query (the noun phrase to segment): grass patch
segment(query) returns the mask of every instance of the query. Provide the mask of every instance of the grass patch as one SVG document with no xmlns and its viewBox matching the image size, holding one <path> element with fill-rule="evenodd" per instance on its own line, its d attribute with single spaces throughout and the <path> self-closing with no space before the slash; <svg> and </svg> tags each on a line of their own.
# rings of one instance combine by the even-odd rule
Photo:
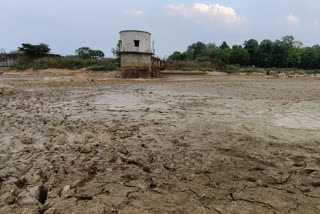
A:
<svg viewBox="0 0 320 214">
<path fill-rule="evenodd" d="M 304 72 L 308 73 L 306 74 L 320 74 L 320 70 L 308 70 Z"/>
<path fill-rule="evenodd" d="M 16 70 L 26 70 L 30 68 L 32 68 L 32 64 L 35 59 L 27 56 L 20 56 L 17 60 L 17 61 L 11 68 L 11 69 Z"/>
<path fill-rule="evenodd" d="M 178 61 L 170 60 L 166 62 L 164 66 L 164 69 L 168 70 L 172 70 L 189 71 L 212 71 L 216 70 L 216 69 L 213 63 L 209 62 L 205 62 L 189 61 Z"/>
<path fill-rule="evenodd" d="M 31 68 L 35 70 L 48 69 L 48 68 L 67 69 L 75 70 L 76 69 L 83 69 L 97 71 L 106 71 L 115 70 L 118 68 L 118 64 L 115 59 L 84 59 L 77 57 L 73 56 L 57 57 L 46 57 L 35 59 L 23 56 L 18 59 L 16 64 L 11 68 L 19 70 L 25 70 Z"/>
<path fill-rule="evenodd" d="M 118 69 L 116 68 L 118 67 L 114 64 L 108 63 L 103 63 L 101 64 L 97 64 L 87 67 L 86 70 L 97 71 L 110 71 Z"/>
<path fill-rule="evenodd" d="M 239 70 L 226 70 L 223 72 L 229 73 L 227 74 L 237 73 L 241 73 L 241 71 Z"/>
</svg>

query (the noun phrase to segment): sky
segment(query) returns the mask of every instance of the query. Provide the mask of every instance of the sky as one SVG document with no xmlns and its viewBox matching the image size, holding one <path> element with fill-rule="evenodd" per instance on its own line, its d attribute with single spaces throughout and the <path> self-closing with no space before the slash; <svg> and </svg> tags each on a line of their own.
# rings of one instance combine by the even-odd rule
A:
<svg viewBox="0 0 320 214">
<path fill-rule="evenodd" d="M 165 58 L 175 51 L 185 51 L 189 45 L 198 41 L 220 45 L 225 40 L 229 45 L 242 44 L 247 40 L 254 38 L 260 42 L 264 39 L 276 40 L 286 35 L 292 35 L 306 46 L 310 46 L 320 43 L 320 0 L 314 0 L 89 0 L 0 0 L 0 17 L 1 21 L 0 36 L 0 48 L 8 52 L 16 49 L 23 43 L 29 43 L 33 44 L 46 43 L 52 49 L 52 53 L 64 55 L 73 55 L 76 49 L 83 46 L 102 50 L 108 58 L 112 56 L 111 50 L 116 44 L 119 39 L 119 30 L 142 30 L 150 32 L 155 43 L 156 55 Z"/>
</svg>

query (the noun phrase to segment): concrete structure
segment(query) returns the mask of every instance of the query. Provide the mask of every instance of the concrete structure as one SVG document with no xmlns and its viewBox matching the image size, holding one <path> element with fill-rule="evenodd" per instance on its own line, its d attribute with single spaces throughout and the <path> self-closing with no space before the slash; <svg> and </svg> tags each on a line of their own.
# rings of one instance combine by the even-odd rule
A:
<svg viewBox="0 0 320 214">
<path fill-rule="evenodd" d="M 14 65 L 18 60 L 19 57 L 23 56 L 23 54 L 18 52 L 19 53 L 10 53 L 8 54 L 4 53 L 0 53 L 0 67 L 10 67 Z M 60 55 L 54 54 L 46 54 L 45 57 L 60 57 Z"/>
<path fill-rule="evenodd" d="M 160 59 L 153 57 L 154 53 L 154 49 L 151 45 L 151 35 L 149 32 L 133 30 L 126 30 L 120 32 L 120 47 L 121 69 L 121 74 L 123 78 L 141 78 L 139 77 L 146 78 L 155 77 L 159 76 L 160 68 Z"/>
<path fill-rule="evenodd" d="M 0 67 L 9 67 L 13 66 L 16 62 L 18 58 L 21 54 L 0 54 Z"/>
</svg>

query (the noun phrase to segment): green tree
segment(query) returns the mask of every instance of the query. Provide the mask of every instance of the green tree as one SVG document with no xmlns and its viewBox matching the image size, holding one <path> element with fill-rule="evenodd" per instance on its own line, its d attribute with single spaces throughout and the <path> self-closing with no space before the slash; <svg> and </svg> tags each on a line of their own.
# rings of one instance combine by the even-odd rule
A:
<svg viewBox="0 0 320 214">
<path fill-rule="evenodd" d="M 292 36 L 284 36 L 281 41 L 284 49 L 285 59 L 284 57 L 285 66 L 288 67 L 294 67 L 298 64 L 300 63 L 300 58 L 299 52 L 300 54 L 299 49 L 303 44 L 303 43 L 299 41 L 295 41 L 294 37 Z"/>
<path fill-rule="evenodd" d="M 195 60 L 199 62 L 205 62 L 212 61 L 213 58 L 214 60 L 215 54 L 219 49 L 214 43 L 208 43 L 210 44 L 206 44 L 203 48 L 200 54 Z"/>
<path fill-rule="evenodd" d="M 222 50 L 226 49 L 230 49 L 230 48 L 226 41 L 223 41 L 223 42 L 220 46 L 219 48 Z"/>
<path fill-rule="evenodd" d="M 257 40 L 253 39 L 250 39 L 250 40 L 244 42 L 244 48 L 248 51 L 250 59 L 249 62 L 250 65 L 257 65 L 257 60 L 259 48 L 259 44 Z"/>
<path fill-rule="evenodd" d="M 175 52 L 167 58 L 170 60 L 173 60 L 182 61 L 186 60 L 188 55 L 187 54 L 186 52 L 180 53 L 182 52 L 177 51 Z"/>
<path fill-rule="evenodd" d="M 272 58 L 273 60 L 273 66 L 283 68 L 281 67 L 286 67 L 288 64 L 289 49 L 287 47 L 282 41 L 278 40 L 277 40 L 274 42 Z"/>
<path fill-rule="evenodd" d="M 313 63 L 313 68 L 315 68 L 320 69 L 320 45 L 315 45 L 311 48 L 313 48 L 315 55 L 316 58 L 314 64 Z"/>
<path fill-rule="evenodd" d="M 93 58 L 97 59 L 102 58 L 104 57 L 104 53 L 102 51 L 98 50 L 93 50 L 88 47 L 82 47 L 80 48 L 75 51 L 78 57 L 85 59 L 89 59 Z"/>
<path fill-rule="evenodd" d="M 301 64 L 302 60 L 301 54 L 302 54 L 301 48 L 296 48 L 296 46 L 293 50 L 289 59 L 291 60 L 289 61 L 291 66 L 294 68 L 298 67 Z"/>
<path fill-rule="evenodd" d="M 50 51 L 51 50 L 47 44 L 41 43 L 38 45 L 33 45 L 28 43 L 24 43 L 20 46 L 22 47 L 18 47 L 18 50 L 24 54 L 26 56 L 34 58 L 37 58 L 46 56 Z"/>
<path fill-rule="evenodd" d="M 301 62 L 301 64 L 302 68 L 306 69 L 310 69 L 315 67 L 317 58 L 315 51 L 316 50 L 310 47 L 307 47 L 302 49 Z"/>
<path fill-rule="evenodd" d="M 120 62 L 120 49 L 121 43 L 119 40 L 116 46 L 116 48 L 112 48 L 111 51 L 114 57 L 116 57 L 117 61 Z"/>
<path fill-rule="evenodd" d="M 212 61 L 217 68 L 217 69 L 222 70 L 224 70 L 229 63 L 230 53 L 233 50 L 229 49 L 225 49 L 221 50 L 220 48 L 214 52 L 214 57 L 212 57 Z"/>
<path fill-rule="evenodd" d="M 235 45 L 234 45 L 230 53 L 230 63 L 233 64 L 238 64 L 242 66 L 244 65 L 248 65 L 249 61 L 249 55 L 248 51 L 241 46 Z"/>
<path fill-rule="evenodd" d="M 195 43 L 189 46 L 187 50 L 188 58 L 188 59 L 193 60 L 197 59 L 196 58 L 204 56 L 207 50 L 206 51 L 207 47 L 206 44 L 205 44 L 201 42 L 196 42 L 198 43 Z"/>
<path fill-rule="evenodd" d="M 273 43 L 271 40 L 263 40 L 260 44 L 257 55 L 257 62 L 259 66 L 264 67 L 271 67 L 273 63 L 272 61 L 274 44 Z"/>
</svg>

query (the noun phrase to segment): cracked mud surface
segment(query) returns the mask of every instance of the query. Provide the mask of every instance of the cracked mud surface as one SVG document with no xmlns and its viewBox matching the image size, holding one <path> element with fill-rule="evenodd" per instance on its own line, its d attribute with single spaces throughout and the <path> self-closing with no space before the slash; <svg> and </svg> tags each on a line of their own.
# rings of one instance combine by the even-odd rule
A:
<svg viewBox="0 0 320 214">
<path fill-rule="evenodd" d="M 172 81 L 168 79 L 141 81 L 70 82 L 66 81 L 45 83 L 41 82 L 7 82 L 13 89 L 8 93 L 0 93 L 0 213 L 43 213 L 47 214 L 80 213 L 320 213 L 320 92 L 320 82 L 313 80 L 268 80 L 263 77 L 237 77 L 227 76 L 201 79 Z"/>
</svg>

